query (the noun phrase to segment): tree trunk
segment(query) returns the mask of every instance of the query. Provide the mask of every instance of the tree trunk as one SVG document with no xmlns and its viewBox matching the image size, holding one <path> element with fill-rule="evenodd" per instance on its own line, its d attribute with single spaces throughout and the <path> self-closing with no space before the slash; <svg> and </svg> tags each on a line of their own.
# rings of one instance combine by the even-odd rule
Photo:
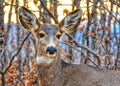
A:
<svg viewBox="0 0 120 86">
<path fill-rule="evenodd" d="M 4 28 L 4 13 L 3 6 L 3 2 L 4 1 L 0 0 L 0 57 L 4 49 L 4 34 L 3 32 Z"/>
</svg>

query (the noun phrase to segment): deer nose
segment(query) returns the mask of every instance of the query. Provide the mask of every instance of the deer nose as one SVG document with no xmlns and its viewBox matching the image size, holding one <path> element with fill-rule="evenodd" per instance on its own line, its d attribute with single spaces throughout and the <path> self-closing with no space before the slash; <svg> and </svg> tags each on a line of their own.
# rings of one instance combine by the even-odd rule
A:
<svg viewBox="0 0 120 86">
<path fill-rule="evenodd" d="M 48 47 L 46 52 L 48 52 L 49 54 L 53 54 L 58 50 L 54 47 Z"/>
</svg>

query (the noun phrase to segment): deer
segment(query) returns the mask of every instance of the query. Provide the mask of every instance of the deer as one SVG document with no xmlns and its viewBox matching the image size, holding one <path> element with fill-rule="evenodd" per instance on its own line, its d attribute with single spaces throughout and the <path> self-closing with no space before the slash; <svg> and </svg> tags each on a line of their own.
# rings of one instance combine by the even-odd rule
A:
<svg viewBox="0 0 120 86">
<path fill-rule="evenodd" d="M 18 9 L 19 15 L 18 14 L 19 22 L 24 28 L 25 29 L 29 31 L 33 34 L 35 38 L 36 52 L 36 59 L 35 61 L 37 65 L 36 68 L 38 72 L 39 80 L 39 86 L 120 86 L 120 73 L 117 71 L 112 70 L 102 69 L 84 64 L 77 65 L 73 64 L 70 64 L 66 63 L 61 59 L 60 54 L 59 42 L 63 34 L 68 33 L 74 32 L 76 28 L 80 22 L 82 14 L 82 10 L 81 9 L 77 9 L 74 11 L 68 14 L 59 24 L 55 24 L 41 23 L 40 20 L 38 20 L 34 13 L 25 7 L 23 6 L 22 6 Z"/>
</svg>

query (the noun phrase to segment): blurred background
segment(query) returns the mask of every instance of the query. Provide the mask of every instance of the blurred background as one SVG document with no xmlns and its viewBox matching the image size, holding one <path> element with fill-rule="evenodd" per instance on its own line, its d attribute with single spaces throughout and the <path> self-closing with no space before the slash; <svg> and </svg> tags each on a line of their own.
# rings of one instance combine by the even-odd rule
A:
<svg viewBox="0 0 120 86">
<path fill-rule="evenodd" d="M 88 65 L 92 65 L 94 66 L 98 65 L 103 68 L 119 70 L 120 66 L 120 0 L 0 0 L 0 86 L 2 85 L 13 86 L 38 86 L 37 75 L 37 71 L 35 70 L 36 66 L 35 61 L 35 43 L 33 35 L 29 32 L 24 29 L 19 23 L 18 16 L 18 10 L 17 10 L 20 6 L 24 6 L 31 10 L 41 22 L 42 23 L 50 23 L 55 24 L 56 22 L 60 22 L 65 16 L 74 10 L 78 8 L 80 8 L 83 10 L 83 14 L 80 22 L 75 32 L 70 34 L 76 39 L 76 41 L 81 45 L 85 47 L 79 47 L 74 44 L 67 35 L 64 35 L 62 39 L 61 38 L 60 46 L 62 59 L 66 62 L 72 64 L 77 64 L 84 63 Z M 75 47 L 73 48 L 71 47 L 66 44 L 69 44 Z M 45 9 L 48 8 L 49 12 Z M 100 63 L 98 63 L 98 60 L 100 60 Z"/>
</svg>

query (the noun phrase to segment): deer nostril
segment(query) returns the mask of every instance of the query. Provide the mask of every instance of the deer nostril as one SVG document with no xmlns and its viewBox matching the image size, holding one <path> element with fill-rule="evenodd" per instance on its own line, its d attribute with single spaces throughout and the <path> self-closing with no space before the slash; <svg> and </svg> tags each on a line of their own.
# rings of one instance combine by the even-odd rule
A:
<svg viewBox="0 0 120 86">
<path fill-rule="evenodd" d="M 46 52 L 49 52 L 49 54 L 53 54 L 57 51 L 56 48 L 52 47 L 48 47 Z"/>
</svg>

